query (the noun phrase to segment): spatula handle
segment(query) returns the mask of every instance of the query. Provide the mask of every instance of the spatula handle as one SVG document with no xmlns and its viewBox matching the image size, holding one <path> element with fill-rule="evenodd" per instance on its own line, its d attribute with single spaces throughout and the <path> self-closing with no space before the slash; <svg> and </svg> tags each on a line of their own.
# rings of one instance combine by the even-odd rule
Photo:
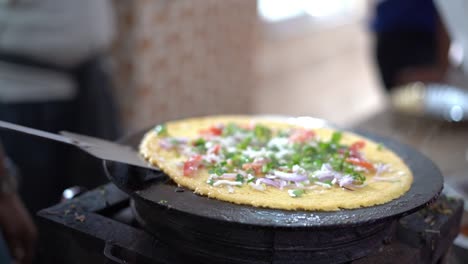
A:
<svg viewBox="0 0 468 264">
<path fill-rule="evenodd" d="M 8 129 L 11 130 L 31 135 L 37 136 L 42 138 L 46 138 L 52 140 L 68 144 L 77 145 L 77 142 L 73 140 L 60 135 L 40 130 L 27 127 L 15 124 L 0 120 L 0 128 Z"/>
</svg>

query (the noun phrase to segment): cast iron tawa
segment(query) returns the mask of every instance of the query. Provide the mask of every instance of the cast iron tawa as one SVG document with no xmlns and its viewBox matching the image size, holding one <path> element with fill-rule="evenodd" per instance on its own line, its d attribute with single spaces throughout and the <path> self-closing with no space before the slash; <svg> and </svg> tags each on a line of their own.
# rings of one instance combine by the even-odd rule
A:
<svg viewBox="0 0 468 264">
<path fill-rule="evenodd" d="M 178 187 L 165 173 L 142 169 L 128 165 L 108 161 L 104 162 L 105 171 L 110 180 L 116 184 L 119 188 L 128 193 L 131 197 L 142 200 L 157 207 L 164 207 L 168 209 L 177 211 L 182 214 L 188 214 L 216 220 L 242 224 L 283 228 L 293 227 L 298 228 L 305 227 L 309 229 L 359 225 L 405 215 L 414 212 L 437 198 L 443 187 L 443 178 L 440 171 L 431 160 L 410 147 L 392 140 L 361 131 L 357 131 L 357 133 L 382 144 L 397 153 L 411 169 L 414 177 L 414 181 L 409 191 L 399 198 L 385 204 L 364 208 L 328 212 L 316 211 L 292 211 L 262 208 L 245 205 L 239 205 L 210 198 L 195 194 L 191 191 Z M 137 148 L 146 130 L 126 138 L 123 142 Z"/>
<path fill-rule="evenodd" d="M 163 242 L 185 254 L 196 263 L 302 264 L 309 263 L 341 263 L 361 258 L 377 251 L 384 241 L 388 241 L 391 237 L 395 219 L 415 211 L 436 199 L 441 191 L 443 184 L 441 173 L 431 161 L 418 152 L 409 147 L 389 139 L 362 132 L 360 134 L 383 144 L 397 153 L 410 168 L 414 176 L 414 181 L 409 191 L 401 197 L 386 204 L 364 208 L 329 212 L 313 211 L 292 211 L 262 208 L 225 202 L 198 195 L 189 190 L 179 187 L 164 173 L 119 163 L 106 161 L 104 166 L 109 179 L 132 197 L 132 208 L 137 220 L 144 228 Z M 136 147 L 145 132 L 141 132 L 125 139 L 123 143 Z"/>
</svg>

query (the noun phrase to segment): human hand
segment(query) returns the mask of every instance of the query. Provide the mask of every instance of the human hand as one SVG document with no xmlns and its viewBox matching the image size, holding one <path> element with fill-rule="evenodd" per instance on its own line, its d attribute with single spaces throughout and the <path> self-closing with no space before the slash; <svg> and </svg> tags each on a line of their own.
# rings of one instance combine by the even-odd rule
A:
<svg viewBox="0 0 468 264">
<path fill-rule="evenodd" d="M 33 222 L 20 199 L 16 193 L 10 193 L 8 194 L 0 194 L 0 227 L 2 230 L 11 255 L 15 262 L 19 264 L 31 263 L 35 249 L 35 244 L 37 237 L 37 231 Z"/>
</svg>

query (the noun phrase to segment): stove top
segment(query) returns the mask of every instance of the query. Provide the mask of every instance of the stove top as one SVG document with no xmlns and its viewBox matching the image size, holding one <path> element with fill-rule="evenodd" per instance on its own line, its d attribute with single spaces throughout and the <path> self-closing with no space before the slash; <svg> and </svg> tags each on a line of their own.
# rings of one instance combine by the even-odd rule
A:
<svg viewBox="0 0 468 264">
<path fill-rule="evenodd" d="M 177 249 L 169 247 L 163 242 L 142 229 L 138 224 L 132 211 L 131 199 L 112 184 L 106 184 L 94 190 L 87 192 L 80 196 L 40 211 L 38 215 L 41 234 L 40 251 L 40 260 L 46 263 L 160 263 L 166 264 L 179 263 L 201 263 Z M 454 239 L 458 233 L 463 206 L 461 201 L 441 196 L 434 204 L 394 222 L 392 235 L 385 240 L 376 252 L 363 258 L 349 262 L 353 264 L 382 263 L 448 263 L 448 253 Z M 264 263 L 281 263 L 266 259 Z"/>
</svg>

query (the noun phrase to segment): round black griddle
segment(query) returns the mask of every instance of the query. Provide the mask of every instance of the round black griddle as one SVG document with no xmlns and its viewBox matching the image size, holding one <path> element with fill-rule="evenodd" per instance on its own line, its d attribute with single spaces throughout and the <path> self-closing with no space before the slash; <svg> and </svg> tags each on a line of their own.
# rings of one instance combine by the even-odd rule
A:
<svg viewBox="0 0 468 264">
<path fill-rule="evenodd" d="M 418 210 L 437 198 L 443 187 L 443 177 L 434 163 L 417 151 L 405 145 L 392 140 L 357 130 L 357 133 L 381 143 L 398 154 L 410 168 L 414 176 L 414 181 L 409 191 L 399 198 L 385 204 L 371 207 L 330 212 L 314 211 L 292 211 L 262 208 L 225 202 L 198 195 L 188 190 L 179 187 L 162 172 L 152 171 L 118 163 L 105 161 L 104 166 L 107 176 L 121 189 L 129 194 L 133 200 L 132 205 L 137 218 L 144 228 L 169 244 L 173 245 L 199 259 L 213 263 L 305 263 L 313 259 L 315 263 L 338 263 L 362 257 L 375 250 L 390 233 L 392 220 Z M 123 139 L 122 143 L 137 147 L 146 130 Z M 267 262 L 254 262 L 257 260 L 267 260 Z"/>
</svg>

